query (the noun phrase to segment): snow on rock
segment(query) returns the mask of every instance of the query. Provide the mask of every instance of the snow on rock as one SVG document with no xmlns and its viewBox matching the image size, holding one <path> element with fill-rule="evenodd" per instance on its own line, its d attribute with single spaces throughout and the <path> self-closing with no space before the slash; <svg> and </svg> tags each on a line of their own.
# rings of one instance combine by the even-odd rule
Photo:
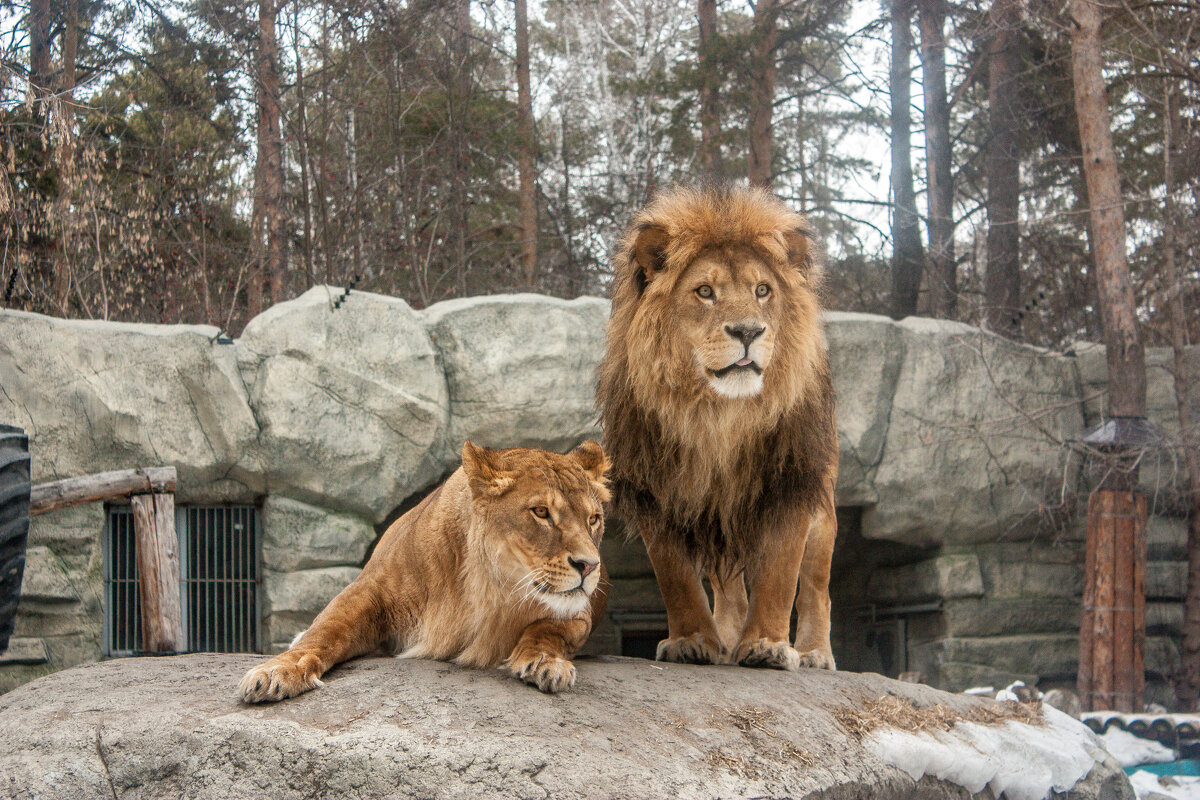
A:
<svg viewBox="0 0 1200 800">
<path fill-rule="evenodd" d="M 1128 777 L 1135 791 L 1139 800 L 1156 800 L 1160 798 L 1168 798 L 1172 800 L 1200 800 L 1200 778 L 1190 777 L 1174 777 L 1167 779 L 1166 783 L 1162 782 L 1159 776 L 1145 770 L 1137 770 Z"/>
<path fill-rule="evenodd" d="M 883 729 L 870 734 L 864 742 L 868 750 L 884 761 L 902 770 L 916 781 L 926 774 L 962 786 L 972 793 L 980 792 L 986 785 L 997 798 L 1003 794 L 1009 800 L 1041 800 L 1054 791 L 1063 792 L 1072 788 L 1103 760 L 1104 753 L 1089 728 L 1050 706 L 1043 706 L 1045 725 L 1039 726 L 1011 721 L 996 726 L 961 721 L 949 730 L 915 733 L 892 729 Z"/>
<path fill-rule="evenodd" d="M 1122 767 L 1129 767 L 1138 765 L 1170 762 L 1175 759 L 1174 751 L 1157 742 L 1141 738 L 1127 731 L 1114 726 L 1109 728 L 1099 739 L 1103 745 L 1118 761 Z"/>
</svg>

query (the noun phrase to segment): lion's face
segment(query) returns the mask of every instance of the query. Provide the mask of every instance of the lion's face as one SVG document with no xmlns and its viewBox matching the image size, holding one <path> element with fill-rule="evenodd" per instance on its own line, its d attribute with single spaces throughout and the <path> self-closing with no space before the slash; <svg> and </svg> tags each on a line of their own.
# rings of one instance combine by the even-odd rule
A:
<svg viewBox="0 0 1200 800">
<path fill-rule="evenodd" d="M 463 467 L 470 483 L 475 510 L 483 524 L 472 534 L 478 537 L 475 543 L 497 582 L 513 594 L 512 600 L 538 602 L 558 616 L 569 617 L 585 612 L 601 578 L 599 545 L 603 532 L 603 503 L 609 496 L 603 478 L 608 465 L 599 444 L 588 441 L 566 455 L 530 450 L 491 451 L 466 443 L 463 453 Z"/>
<path fill-rule="evenodd" d="M 743 247 L 706 251 L 685 268 L 673 287 L 671 302 L 678 315 L 676 333 L 687 350 L 700 378 L 719 395 L 733 399 L 754 396 L 762 390 L 765 372 L 770 368 L 774 352 L 781 305 L 776 298 L 780 282 L 776 274 L 754 253 Z"/>
</svg>

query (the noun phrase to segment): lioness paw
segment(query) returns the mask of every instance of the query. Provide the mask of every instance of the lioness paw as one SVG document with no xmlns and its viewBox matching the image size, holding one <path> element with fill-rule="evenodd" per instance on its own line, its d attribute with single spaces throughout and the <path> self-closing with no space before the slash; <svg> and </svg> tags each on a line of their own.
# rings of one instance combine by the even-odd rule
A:
<svg viewBox="0 0 1200 800">
<path fill-rule="evenodd" d="M 793 671 L 801 667 L 801 655 L 786 641 L 776 641 L 764 638 L 742 642 L 735 651 L 734 660 L 739 665 L 751 667 L 765 667 Z"/>
<path fill-rule="evenodd" d="M 814 649 L 799 655 L 799 666 L 809 668 L 824 669 L 834 671 L 836 670 L 835 661 L 832 652 L 822 649 Z"/>
<path fill-rule="evenodd" d="M 239 698 L 246 703 L 271 702 L 289 698 L 323 685 L 315 673 L 305 671 L 299 664 L 295 665 L 267 662 L 248 671 L 241 681 L 238 691 Z"/>
<path fill-rule="evenodd" d="M 509 664 L 509 669 L 513 675 L 547 693 L 557 693 L 574 687 L 577 671 L 571 661 L 548 654 L 537 654 L 532 656 L 518 659 Z"/>
<path fill-rule="evenodd" d="M 719 664 L 723 662 L 723 650 L 719 641 L 698 632 L 688 636 L 662 640 L 657 646 L 656 660 L 680 663 L 705 664 Z"/>
</svg>

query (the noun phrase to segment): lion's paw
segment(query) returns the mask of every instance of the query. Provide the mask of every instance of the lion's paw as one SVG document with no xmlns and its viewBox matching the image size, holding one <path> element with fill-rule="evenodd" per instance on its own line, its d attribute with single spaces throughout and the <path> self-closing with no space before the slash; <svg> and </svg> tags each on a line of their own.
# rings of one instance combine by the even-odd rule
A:
<svg viewBox="0 0 1200 800">
<path fill-rule="evenodd" d="M 719 641 L 698 632 L 688 636 L 661 640 L 657 646 L 656 660 L 680 663 L 703 664 L 723 664 L 724 653 Z"/>
<path fill-rule="evenodd" d="M 508 668 L 514 676 L 546 693 L 557 693 L 573 688 L 576 678 L 576 670 L 572 662 L 566 659 L 549 654 L 540 653 L 514 660 L 509 663 Z"/>
<path fill-rule="evenodd" d="M 835 659 L 831 651 L 823 649 L 813 649 L 799 655 L 799 666 L 808 668 L 823 669 L 836 671 Z"/>
<path fill-rule="evenodd" d="M 760 638 L 756 640 L 741 642 L 734 654 L 734 661 L 742 666 L 755 667 L 765 667 L 793 671 L 801 667 L 801 655 L 786 641 L 777 641 L 764 638 Z"/>
<path fill-rule="evenodd" d="M 248 671 L 239 685 L 238 696 L 245 703 L 272 702 L 292 697 L 323 685 L 314 671 L 304 669 L 302 660 L 299 664 L 291 664 L 269 661 Z"/>
</svg>

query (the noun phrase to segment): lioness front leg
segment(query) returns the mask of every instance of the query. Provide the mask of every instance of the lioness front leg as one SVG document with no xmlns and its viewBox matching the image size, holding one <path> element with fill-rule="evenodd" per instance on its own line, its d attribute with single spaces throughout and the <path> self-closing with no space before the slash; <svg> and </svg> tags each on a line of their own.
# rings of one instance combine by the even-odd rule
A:
<svg viewBox="0 0 1200 800">
<path fill-rule="evenodd" d="M 575 682 L 576 670 L 570 659 L 586 639 L 591 629 L 591 619 L 543 619 L 530 624 L 524 631 L 504 665 L 512 675 L 548 693 L 556 693 L 572 688 Z"/>
<path fill-rule="evenodd" d="M 383 604 L 377 599 L 373 590 L 359 578 L 344 589 L 316 618 L 312 624 L 287 651 L 248 671 L 240 683 L 238 695 L 243 702 L 250 703 L 276 701 L 292 697 L 322 685 L 321 676 L 338 663 L 376 649 L 383 640 Z"/>
<path fill-rule="evenodd" d="M 646 537 L 645 541 L 668 615 L 668 638 L 659 642 L 656 654 L 657 660 L 682 663 L 713 664 L 723 663 L 725 652 L 699 574 L 689 559 L 675 547 L 662 544 L 659 537 Z"/>
<path fill-rule="evenodd" d="M 798 515 L 797 524 L 783 526 L 765 542 L 760 560 L 749 580 L 749 608 L 745 627 L 732 657 L 736 663 L 747 666 L 795 670 L 801 665 L 800 654 L 790 645 L 789 628 L 792 605 L 795 598 L 808 527 L 808 514 Z"/>
</svg>

